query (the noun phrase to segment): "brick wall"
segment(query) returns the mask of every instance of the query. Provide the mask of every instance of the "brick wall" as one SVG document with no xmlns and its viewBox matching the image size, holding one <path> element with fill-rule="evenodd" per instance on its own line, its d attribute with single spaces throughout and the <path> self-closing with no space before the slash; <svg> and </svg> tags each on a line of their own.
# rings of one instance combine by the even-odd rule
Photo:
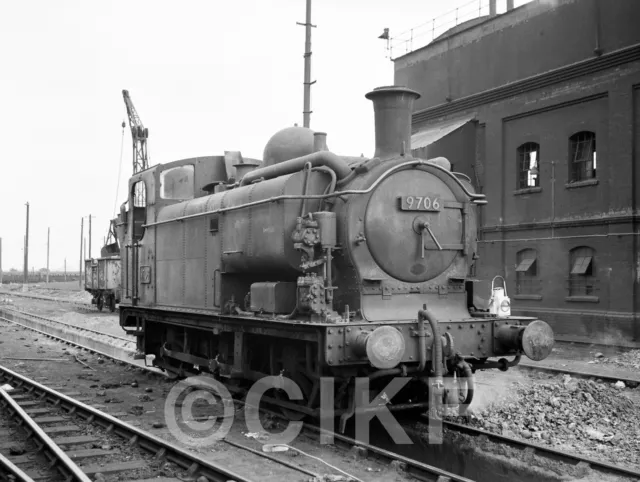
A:
<svg viewBox="0 0 640 482">
<path fill-rule="evenodd" d="M 477 277 L 488 282 L 496 275 L 505 275 L 515 314 L 537 316 L 550 322 L 561 338 L 640 346 L 640 259 L 638 229 L 640 166 L 640 49 L 640 29 L 630 27 L 630 18 L 640 16 L 640 2 L 625 0 L 608 3 L 596 0 L 589 2 L 560 1 L 554 8 L 535 3 L 527 10 L 519 10 L 516 22 L 503 17 L 501 30 L 486 24 L 473 42 L 455 37 L 448 40 L 450 49 L 439 46 L 423 49 L 396 61 L 396 83 L 433 94 L 415 108 L 414 130 L 463 115 L 475 114 L 474 135 L 457 134 L 456 141 L 441 141 L 433 152 L 446 157 L 469 157 L 469 161 L 455 162 L 487 196 L 489 204 L 482 209 Z M 570 184 L 570 137 L 581 130 L 596 134 L 597 167 L 595 180 Z M 595 289 L 586 296 L 568 296 L 572 248 L 591 247 Z M 521 190 L 518 185 L 518 147 L 527 142 L 540 144 L 539 188 Z M 518 252 L 524 249 L 536 250 L 537 273 L 534 280 L 538 283 L 534 295 L 518 296 L 516 290 Z M 603 56 L 593 56 L 593 27 L 598 20 Z M 447 85 L 458 95 L 477 95 L 474 101 L 453 99 L 443 107 Z M 477 61 L 488 56 L 495 60 L 481 68 Z M 520 89 L 503 83 L 516 80 L 523 82 Z M 580 70 L 566 64 L 583 59 Z M 580 12 L 584 14 L 574 22 L 568 21 Z M 614 47 L 626 49 L 623 54 L 612 51 Z M 529 74 L 537 77 L 535 83 L 526 79 Z M 518 58 L 510 55 L 521 48 Z"/>
</svg>

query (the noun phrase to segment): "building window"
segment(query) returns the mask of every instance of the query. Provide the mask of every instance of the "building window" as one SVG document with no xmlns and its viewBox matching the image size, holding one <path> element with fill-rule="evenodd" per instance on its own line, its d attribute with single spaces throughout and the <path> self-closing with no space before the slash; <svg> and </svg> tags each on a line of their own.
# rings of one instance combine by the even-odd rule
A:
<svg viewBox="0 0 640 482">
<path fill-rule="evenodd" d="M 531 141 L 522 145 L 517 149 L 518 161 L 518 171 L 519 175 L 518 180 L 518 189 L 524 189 L 532 187 L 540 187 L 539 176 L 540 145 Z"/>
<path fill-rule="evenodd" d="M 586 247 L 580 247 L 573 249 L 570 254 L 569 296 L 595 296 L 596 284 L 595 268 L 594 263 L 595 258 L 593 249 Z"/>
<path fill-rule="evenodd" d="M 570 182 L 576 182 L 588 180 L 596 178 L 597 159 L 596 158 L 596 137 L 595 133 L 587 131 L 583 131 L 577 133 L 570 137 L 569 148 Z"/>
<path fill-rule="evenodd" d="M 516 278 L 516 294 L 521 295 L 525 295 L 538 294 L 539 289 L 537 266 L 537 254 L 535 250 L 531 249 L 526 249 L 518 252 L 517 255 Z"/>
</svg>

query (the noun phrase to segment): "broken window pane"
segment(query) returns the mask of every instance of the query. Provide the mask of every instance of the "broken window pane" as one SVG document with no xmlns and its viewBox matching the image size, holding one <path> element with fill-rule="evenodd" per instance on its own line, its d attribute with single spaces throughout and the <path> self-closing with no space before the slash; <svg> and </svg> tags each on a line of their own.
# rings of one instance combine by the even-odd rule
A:
<svg viewBox="0 0 640 482">
<path fill-rule="evenodd" d="M 577 133 L 570 137 L 570 174 L 572 183 L 573 182 L 596 178 L 596 137 L 595 133 L 587 131 L 583 131 Z"/>
<path fill-rule="evenodd" d="M 518 155 L 518 168 L 519 172 L 518 181 L 518 188 L 521 189 L 531 187 L 537 187 L 540 185 L 539 178 L 539 170 L 540 148 L 538 144 L 533 142 L 529 142 L 522 145 L 517 149 Z"/>
</svg>

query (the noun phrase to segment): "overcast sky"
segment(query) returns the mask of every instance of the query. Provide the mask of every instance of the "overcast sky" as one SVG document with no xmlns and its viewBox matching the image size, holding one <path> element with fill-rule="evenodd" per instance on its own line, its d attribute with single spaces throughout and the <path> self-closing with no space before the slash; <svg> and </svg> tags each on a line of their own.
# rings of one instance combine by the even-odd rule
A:
<svg viewBox="0 0 640 482">
<path fill-rule="evenodd" d="M 51 228 L 51 270 L 62 270 L 66 257 L 68 271 L 78 271 L 80 259 L 80 220 L 93 214 L 93 257 L 97 257 L 114 210 L 120 162 L 122 126 L 126 113 L 121 91 L 127 88 L 145 126 L 149 128 L 150 165 L 196 156 L 223 154 L 223 150 L 239 150 L 246 156 L 261 159 L 264 146 L 274 132 L 302 121 L 304 28 L 295 24 L 305 20 L 305 0 L 165 1 L 7 0 L 0 2 L 0 140 L 0 236 L 2 240 L 2 269 L 22 268 L 26 202 L 30 203 L 29 269 L 46 267 L 47 226 Z M 328 132 L 328 148 L 341 155 L 372 155 L 374 144 L 372 104 L 363 97 L 372 88 L 393 83 L 393 63 L 386 57 L 385 42 L 377 38 L 387 26 L 393 36 L 463 4 L 478 9 L 467 0 L 315 0 L 313 7 L 312 70 L 312 104 L 311 129 Z M 127 121 L 117 205 L 125 200 L 127 180 L 132 172 L 132 144 Z M 498 12 L 503 11 L 505 0 L 498 0 Z"/>
</svg>

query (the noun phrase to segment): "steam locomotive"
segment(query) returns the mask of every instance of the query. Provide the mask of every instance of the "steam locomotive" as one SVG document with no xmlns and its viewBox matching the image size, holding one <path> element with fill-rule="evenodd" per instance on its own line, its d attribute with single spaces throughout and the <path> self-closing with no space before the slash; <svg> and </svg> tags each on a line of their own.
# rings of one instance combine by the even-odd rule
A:
<svg viewBox="0 0 640 482">
<path fill-rule="evenodd" d="M 419 411 L 451 399 L 443 381 L 455 376 L 463 380 L 456 401 L 469 403 L 473 395 L 473 372 L 478 369 L 502 369 L 517 364 L 522 354 L 536 361 L 548 357 L 554 342 L 550 325 L 536 318 L 492 315 L 475 309 L 470 267 L 477 259 L 477 209 L 486 202 L 485 195 L 476 193 L 468 176 L 453 172 L 447 158 L 419 159 L 411 156 L 411 110 L 418 93 L 401 86 L 380 87 L 364 96 L 374 104 L 376 146 L 373 158 L 338 156 L 327 149 L 326 134 L 295 126 L 276 133 L 266 145 L 262 161 L 244 158 L 237 152 L 226 152 L 224 156 L 197 157 L 155 166 L 134 175 L 129 182 L 129 200 L 122 205 L 116 225 L 122 263 L 120 323 L 125 331 L 136 336 L 139 357 L 152 355 L 154 365 L 179 378 L 206 372 L 239 390 L 271 374 L 290 378 L 300 387 L 303 398 L 295 401 L 275 388 L 268 398 L 293 419 L 319 415 L 321 377 L 333 378 L 335 411 L 343 423 L 354 413 L 355 378 L 367 377 L 371 398 L 380 395 L 393 377 L 407 377 L 411 381 L 383 404 L 393 409 Z M 490 358 L 513 355 L 512 361 Z"/>
</svg>

